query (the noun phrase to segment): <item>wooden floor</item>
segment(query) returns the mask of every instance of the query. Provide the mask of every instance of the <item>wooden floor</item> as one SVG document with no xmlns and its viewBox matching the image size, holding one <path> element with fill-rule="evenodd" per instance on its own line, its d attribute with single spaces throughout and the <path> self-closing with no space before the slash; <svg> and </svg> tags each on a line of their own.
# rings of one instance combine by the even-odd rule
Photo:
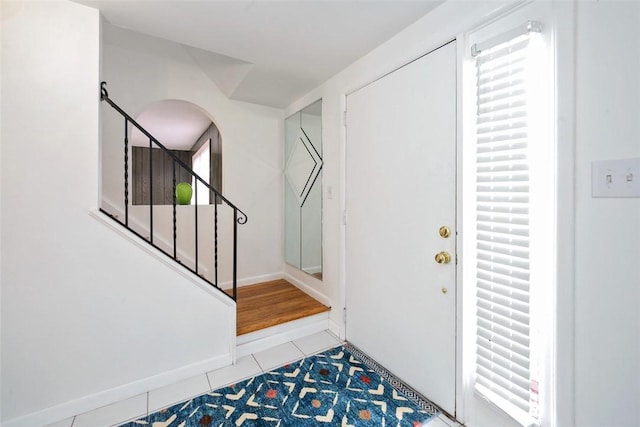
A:
<svg viewBox="0 0 640 427">
<path fill-rule="evenodd" d="M 322 304 L 285 280 L 282 279 L 253 285 L 238 287 L 237 292 L 237 332 L 238 336 L 284 323 L 328 311 L 331 309 Z"/>
</svg>

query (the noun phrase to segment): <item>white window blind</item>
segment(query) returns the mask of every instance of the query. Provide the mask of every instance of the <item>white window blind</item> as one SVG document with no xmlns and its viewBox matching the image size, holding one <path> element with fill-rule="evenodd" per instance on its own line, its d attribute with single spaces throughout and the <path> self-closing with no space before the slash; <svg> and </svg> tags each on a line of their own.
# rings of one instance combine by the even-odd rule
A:
<svg viewBox="0 0 640 427">
<path fill-rule="evenodd" d="M 530 304 L 530 155 L 530 106 L 527 79 L 531 78 L 528 70 L 531 24 L 517 34 L 511 32 L 493 45 L 473 46 L 477 76 L 476 147 L 475 159 L 476 211 L 476 345 L 476 390 L 518 420 L 537 418 L 537 382 L 535 364 L 532 364 Z"/>
</svg>

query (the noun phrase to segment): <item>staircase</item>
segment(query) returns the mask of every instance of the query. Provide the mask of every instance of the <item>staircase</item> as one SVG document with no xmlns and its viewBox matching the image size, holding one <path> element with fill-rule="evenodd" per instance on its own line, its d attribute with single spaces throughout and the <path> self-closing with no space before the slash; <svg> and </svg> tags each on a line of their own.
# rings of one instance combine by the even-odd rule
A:
<svg viewBox="0 0 640 427">
<path fill-rule="evenodd" d="M 103 200 L 101 211 L 134 234 L 169 257 L 213 287 L 218 289 L 235 301 L 237 297 L 238 226 L 247 223 L 247 215 L 195 172 L 171 150 L 166 147 L 138 123 L 111 99 L 106 88 L 106 82 L 101 82 L 101 100 L 108 104 L 123 121 L 124 134 L 122 138 L 123 152 L 122 174 L 123 178 L 122 200 L 110 203 Z M 148 155 L 149 178 L 146 183 L 148 187 L 149 204 L 135 206 L 131 204 L 130 191 L 132 184 L 129 179 L 132 168 L 130 157 L 132 149 L 129 143 L 130 132 L 134 129 L 140 131 L 149 141 L 146 151 Z M 157 199 L 154 205 L 153 176 L 154 178 L 152 156 L 160 150 L 171 164 L 169 168 L 172 172 L 172 205 L 162 205 Z M 198 201 L 198 191 L 208 191 L 211 204 L 203 205 L 193 204 L 181 206 L 176 198 L 176 189 L 179 179 L 199 183 L 193 186 L 195 200 Z M 221 254 L 220 249 L 230 250 L 231 256 L 226 252 Z"/>
<path fill-rule="evenodd" d="M 108 104 L 118 120 L 122 120 L 124 135 L 118 140 L 107 143 L 122 143 L 122 199 L 118 202 L 102 200 L 101 211 L 146 243 L 152 246 L 210 285 L 236 301 L 237 319 L 237 355 L 243 355 L 313 333 L 328 329 L 328 315 L 330 308 L 317 301 L 290 283 L 283 279 L 237 288 L 237 244 L 238 226 L 247 223 L 247 215 L 189 167 L 183 160 L 138 123 L 111 99 L 106 88 L 106 82 L 101 82 L 101 100 Z M 171 165 L 163 164 L 164 173 L 171 171 L 170 195 L 165 195 L 163 200 L 172 199 L 169 206 L 153 200 L 164 196 L 156 191 L 154 196 L 153 179 L 147 179 L 148 204 L 140 205 L 132 204 L 130 175 L 132 171 L 130 135 L 133 128 L 139 131 L 150 141 L 143 151 L 148 152 L 149 177 L 154 177 L 152 157 L 160 150 Z M 202 184 L 209 191 L 209 198 L 213 203 L 205 205 L 180 205 L 176 197 L 176 189 L 179 180 L 194 180 Z M 198 185 L 193 185 L 197 202 L 198 196 Z"/>
</svg>

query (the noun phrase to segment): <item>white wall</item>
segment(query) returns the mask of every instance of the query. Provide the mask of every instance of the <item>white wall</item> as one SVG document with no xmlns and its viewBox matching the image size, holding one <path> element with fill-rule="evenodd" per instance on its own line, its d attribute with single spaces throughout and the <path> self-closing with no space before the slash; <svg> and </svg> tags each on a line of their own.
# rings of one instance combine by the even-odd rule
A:
<svg viewBox="0 0 640 427">
<path fill-rule="evenodd" d="M 211 116 L 221 134 L 223 162 L 223 194 L 249 216 L 248 223 L 238 227 L 239 238 L 238 278 L 244 283 L 273 278 L 282 274 L 283 197 L 282 191 L 283 110 L 229 100 L 205 74 L 184 47 L 178 44 L 105 24 L 103 31 L 103 70 L 102 79 L 108 82 L 109 97 L 134 118 L 151 103 L 167 99 L 177 99 L 195 103 Z M 102 197 L 112 205 L 123 206 L 123 121 L 104 102 L 101 109 L 103 115 L 102 166 L 103 170 Z M 222 239 L 220 248 L 221 255 L 229 260 L 231 241 Z M 140 222 L 147 223 L 148 213 L 143 209 L 132 209 L 132 214 L 140 213 Z M 229 236 L 231 223 L 226 223 L 225 236 Z M 229 262 L 220 265 L 228 270 Z M 228 273 L 220 280 L 229 280 Z"/>
<path fill-rule="evenodd" d="M 97 10 L 66 1 L 2 2 L 2 98 L 1 233 L 1 348 L 2 424 L 33 426 L 63 418 L 190 375 L 230 363 L 235 343 L 235 305 L 225 296 L 218 297 L 192 283 L 88 214 L 98 203 L 99 82 L 100 20 Z"/>
<path fill-rule="evenodd" d="M 577 3 L 576 72 L 576 165 L 575 314 L 575 387 L 576 395 L 575 420 L 577 426 L 640 426 L 640 270 L 640 199 L 604 199 L 591 197 L 591 161 L 640 157 L 640 2 L 594 2 Z"/>
<path fill-rule="evenodd" d="M 574 105 L 572 97 L 576 95 L 576 123 L 572 122 L 573 109 L 559 119 L 559 132 L 569 137 L 560 141 L 560 174 L 570 183 L 561 182 L 562 192 L 560 223 L 571 229 L 575 222 L 575 243 L 573 230 L 559 230 L 563 240 L 558 243 L 565 258 L 559 259 L 558 307 L 558 366 L 564 368 L 557 372 L 559 426 L 640 426 L 640 321 L 637 307 L 640 301 L 640 199 L 591 199 L 590 194 L 590 164 L 592 160 L 640 156 L 640 29 L 639 3 L 633 2 L 591 2 L 577 3 L 577 33 L 560 35 L 558 51 L 567 56 L 559 59 L 561 82 L 561 108 Z M 332 327 L 344 337 L 341 308 L 344 304 L 344 230 L 341 224 L 344 198 L 344 128 L 341 121 L 347 94 L 484 21 L 505 2 L 447 2 L 286 109 L 286 114 L 291 114 L 319 98 L 323 98 L 323 136 L 324 158 L 323 242 L 324 262 L 323 281 L 319 282 L 286 265 L 285 272 L 326 298 L 334 309 L 331 313 Z M 497 413 L 487 406 L 477 405 L 467 423 L 472 426 L 508 425 L 510 420 L 497 418 Z M 567 18 L 565 8 L 557 7 L 555 11 L 565 10 L 555 17 L 559 33 L 571 31 L 571 17 Z M 576 79 L 567 74 L 573 66 L 575 54 Z M 328 200 L 326 192 L 330 186 L 335 198 Z M 571 201 L 575 189 L 575 212 Z M 576 36 L 577 50 L 571 43 Z M 576 136 L 574 157 L 574 124 Z"/>
</svg>

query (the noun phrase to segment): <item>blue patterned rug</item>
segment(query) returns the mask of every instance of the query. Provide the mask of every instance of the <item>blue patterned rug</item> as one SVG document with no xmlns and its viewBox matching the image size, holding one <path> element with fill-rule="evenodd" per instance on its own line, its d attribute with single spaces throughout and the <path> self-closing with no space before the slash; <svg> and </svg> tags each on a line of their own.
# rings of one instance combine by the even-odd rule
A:
<svg viewBox="0 0 640 427">
<path fill-rule="evenodd" d="M 271 426 L 276 427 L 321 426 L 421 426 L 438 413 L 437 407 L 421 398 L 417 393 L 392 376 L 356 348 L 347 344 L 301 360 L 266 373 L 194 398 L 124 425 L 128 427 L 150 426 L 157 427 Z"/>
</svg>

